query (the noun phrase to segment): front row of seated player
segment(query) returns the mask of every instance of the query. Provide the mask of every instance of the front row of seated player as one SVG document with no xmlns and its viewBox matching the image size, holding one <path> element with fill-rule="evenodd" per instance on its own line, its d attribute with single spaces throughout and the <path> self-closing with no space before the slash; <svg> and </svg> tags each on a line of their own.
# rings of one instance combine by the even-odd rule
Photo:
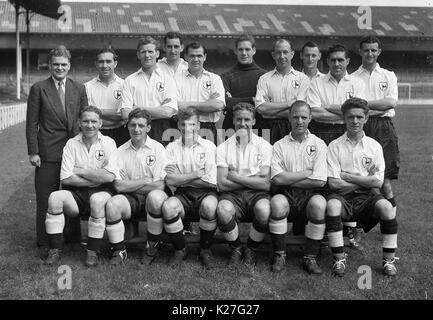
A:
<svg viewBox="0 0 433 320">
<path fill-rule="evenodd" d="M 311 109 L 305 101 L 297 101 L 292 105 L 289 119 L 293 131 L 272 145 L 251 131 L 255 121 L 254 107 L 246 102 L 235 105 L 233 121 L 236 133 L 217 147 L 210 141 L 203 139 L 198 135 L 199 125 L 197 113 L 191 108 L 178 113 L 178 127 L 182 135 L 165 148 L 147 135 L 152 123 L 147 111 L 136 109 L 129 114 L 128 125 L 131 140 L 116 149 L 113 140 L 98 133 L 101 123 L 99 109 L 91 106 L 84 109 L 80 116 L 81 133 L 69 141 L 64 149 L 61 176 L 63 189 L 50 194 L 46 223 L 46 230 L 51 244 L 45 264 L 52 265 L 60 263 L 65 214 L 75 216 L 79 214 L 89 215 L 86 266 L 98 265 L 98 255 L 105 229 L 112 249 L 111 265 L 123 264 L 127 257 L 124 239 L 124 220 L 147 218 L 147 246 L 141 262 L 149 265 L 157 256 L 163 230 L 167 233 L 175 251 L 168 264 L 177 267 L 186 256 L 183 218 L 199 221 L 200 230 L 200 259 L 205 268 L 211 268 L 213 257 L 210 249 L 217 226 L 232 249 L 229 264 L 245 263 L 252 266 L 256 259 L 256 251 L 266 234 L 270 233 L 273 250 L 272 271 L 278 272 L 284 269 L 286 257 L 285 235 L 287 231 L 287 221 L 293 221 L 294 233 L 305 233 L 306 243 L 304 250 L 303 267 L 309 274 L 321 274 L 322 270 L 316 260 L 322 239 L 327 231 L 329 246 L 334 256 L 332 271 L 334 275 L 343 276 L 346 268 L 346 255 L 343 249 L 343 221 L 357 221 L 367 233 L 379 222 L 382 235 L 383 260 L 382 264 L 384 275 L 396 276 L 397 220 L 391 204 L 377 191 L 382 186 L 385 165 L 381 145 L 365 135 L 362 128 L 368 119 L 368 109 L 366 100 L 351 97 L 342 106 L 347 131 L 327 147 L 323 141 L 307 130 L 311 118 Z M 241 250 L 242 246 L 239 235 L 239 221 L 252 221 L 245 249 Z M 171 197 L 169 188 L 175 190 Z"/>
</svg>

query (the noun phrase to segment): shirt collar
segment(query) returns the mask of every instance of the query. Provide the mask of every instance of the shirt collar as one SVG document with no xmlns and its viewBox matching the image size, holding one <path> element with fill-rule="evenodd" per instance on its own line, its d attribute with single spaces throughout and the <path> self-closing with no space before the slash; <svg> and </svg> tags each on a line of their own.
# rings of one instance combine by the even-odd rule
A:
<svg viewBox="0 0 433 320">
<path fill-rule="evenodd" d="M 331 74 L 329 71 L 325 76 L 327 77 L 327 81 L 337 81 Z M 346 70 L 346 72 L 344 76 L 343 76 L 342 80 L 347 81 L 351 80 L 350 79 L 350 76 Z"/>
<path fill-rule="evenodd" d="M 373 68 L 373 72 L 378 72 L 379 72 L 379 74 L 382 69 L 379 64 L 380 63 L 376 63 L 376 65 L 374 69 Z M 361 67 L 360 65 L 359 70 L 362 72 L 369 72 L 366 68 L 365 69 L 361 63 Z"/>
<path fill-rule="evenodd" d="M 353 145 L 353 143 L 349 138 L 347 134 L 347 130 L 343 135 L 344 141 L 352 145 Z M 363 136 L 359 142 L 357 143 L 360 144 L 362 145 L 360 146 L 364 146 L 365 144 L 366 136 L 365 132 L 363 132 Z"/>
<path fill-rule="evenodd" d="M 147 135 L 146 140 L 144 146 L 144 147 L 148 149 L 152 149 L 153 143 L 153 139 L 152 139 L 148 136 Z M 132 141 L 131 139 L 124 144 L 126 144 L 125 149 L 129 149 L 130 148 L 136 151 L 138 150 L 133 146 Z"/>
<path fill-rule="evenodd" d="M 195 144 L 191 147 L 197 146 L 195 145 L 200 145 L 204 146 L 204 143 L 205 139 L 203 139 L 199 134 L 198 137 L 196 144 Z M 182 136 L 181 136 L 176 140 L 175 141 L 178 145 L 183 147 L 184 146 L 182 142 Z"/>
<path fill-rule="evenodd" d="M 309 130 L 307 128 L 306 134 L 305 132 L 304 139 L 303 138 L 302 142 L 307 140 L 309 138 L 310 134 Z M 294 141 L 298 142 L 297 140 L 293 138 L 292 133 L 291 131 L 288 135 L 289 142 L 290 141 Z"/>
<path fill-rule="evenodd" d="M 56 88 L 58 88 L 59 82 L 62 82 L 64 88 L 65 86 L 66 81 L 66 77 L 62 80 L 60 80 L 60 81 L 56 79 L 52 76 L 51 78 L 52 78 L 55 84 Z"/>
<path fill-rule="evenodd" d="M 120 79 L 115 73 L 114 76 L 112 80 L 111 79 L 110 84 L 114 82 L 119 82 Z M 101 82 L 102 82 L 98 74 L 96 77 L 96 81 Z"/>
<path fill-rule="evenodd" d="M 82 143 L 84 143 L 83 140 L 83 135 L 81 131 L 80 133 L 76 135 L 73 139 Z M 97 141 L 101 141 L 103 137 L 103 136 L 99 130 L 98 133 Z"/>
<path fill-rule="evenodd" d="M 156 67 L 154 71 L 152 71 L 158 75 L 160 75 L 162 71 L 161 70 L 159 66 L 158 65 L 157 63 L 156 66 Z M 143 74 L 145 73 L 141 67 L 140 68 L 137 72 L 136 71 L 137 75 Z"/>
<path fill-rule="evenodd" d="M 297 72 L 293 67 L 293 65 L 290 70 L 286 75 L 289 74 L 297 75 L 298 74 L 298 70 Z M 272 75 L 279 74 L 277 75 L 282 75 L 276 68 L 276 66 L 273 70 L 273 71 Z"/>
<path fill-rule="evenodd" d="M 188 77 L 196 77 L 190 73 L 189 70 L 190 69 L 187 69 L 183 72 L 185 72 L 185 76 Z M 200 76 L 198 77 L 204 76 L 202 75 L 208 76 L 210 74 L 208 70 L 207 72 L 207 70 L 203 68 L 203 70 Z"/>
<path fill-rule="evenodd" d="M 316 72 L 315 76 L 314 74 L 312 78 L 316 78 L 325 75 L 318 70 L 320 69 L 317 69 Z M 301 72 L 308 76 L 305 72 L 303 68 Z"/>
<path fill-rule="evenodd" d="M 259 140 L 261 138 L 252 132 L 251 133 L 251 139 L 248 143 L 248 144 L 257 145 L 259 144 Z M 233 143 L 235 143 L 237 146 L 237 141 L 236 134 L 233 134 L 230 139 L 232 139 Z"/>
</svg>

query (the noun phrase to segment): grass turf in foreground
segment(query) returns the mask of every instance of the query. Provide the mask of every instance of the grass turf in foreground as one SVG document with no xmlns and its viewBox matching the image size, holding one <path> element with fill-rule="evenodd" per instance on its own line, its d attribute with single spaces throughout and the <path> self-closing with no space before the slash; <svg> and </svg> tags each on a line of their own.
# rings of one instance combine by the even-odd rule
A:
<svg viewBox="0 0 433 320">
<path fill-rule="evenodd" d="M 107 263 L 107 258 L 103 259 L 101 266 L 95 269 L 88 269 L 83 265 L 84 251 L 80 246 L 66 246 L 62 264 L 69 265 L 72 271 L 72 290 L 59 290 L 57 284 L 59 276 L 57 269 L 44 266 L 34 245 L 34 222 L 35 200 L 33 185 L 33 171 L 27 161 L 22 124 L 3 131 L 0 135 L 2 185 L 0 189 L 1 220 L 0 231 L 0 299 L 160 299 L 164 300 L 179 299 L 264 299 L 431 299 L 433 282 L 430 272 L 430 263 L 433 259 L 431 248 L 433 240 L 430 213 L 432 206 L 431 194 L 433 177 L 432 144 L 433 129 L 431 125 L 433 117 L 433 108 L 413 107 L 399 107 L 395 121 L 400 140 L 401 164 L 400 179 L 394 183 L 394 190 L 398 200 L 399 238 L 397 255 L 402 259 L 397 263 L 399 274 L 394 280 L 381 275 L 381 238 L 378 226 L 363 238 L 368 254 L 364 256 L 349 250 L 347 274 L 342 278 L 335 278 L 330 275 L 331 255 L 328 248 L 323 248 L 319 262 L 325 273 L 321 276 L 308 276 L 301 268 L 302 249 L 289 246 L 287 268 L 280 274 L 273 274 L 270 270 L 270 246 L 265 246 L 260 252 L 256 269 L 250 270 L 243 265 L 236 268 L 225 267 L 228 250 L 226 246 L 220 244 L 213 249 L 217 264 L 214 270 L 204 272 L 199 263 L 197 246 L 189 248 L 190 254 L 181 267 L 175 270 L 168 268 L 166 263 L 172 248 L 166 245 L 161 256 L 152 266 L 142 266 L 139 262 L 139 251 L 129 250 L 129 259 L 124 267 L 110 268 Z M 358 266 L 369 265 L 372 270 L 372 289 L 360 290 L 358 286 Z"/>
</svg>

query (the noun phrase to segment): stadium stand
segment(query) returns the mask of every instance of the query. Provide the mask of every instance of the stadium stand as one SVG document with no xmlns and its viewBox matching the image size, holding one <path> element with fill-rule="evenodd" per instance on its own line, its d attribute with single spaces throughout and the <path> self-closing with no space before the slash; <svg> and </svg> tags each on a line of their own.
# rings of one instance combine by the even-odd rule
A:
<svg viewBox="0 0 433 320">
<path fill-rule="evenodd" d="M 357 52 L 359 37 L 371 33 L 380 37 L 385 49 L 380 59 L 384 67 L 395 71 L 404 90 L 408 91 L 405 97 L 433 97 L 433 88 L 429 85 L 433 78 L 433 7 L 371 7 L 372 17 L 372 30 L 361 30 L 358 25 L 359 14 L 357 6 L 314 6 L 280 5 L 217 4 L 99 3 L 85 2 L 61 2 L 70 9 L 71 21 L 70 28 L 61 28 L 61 22 L 38 15 L 32 16 L 30 28 L 31 33 L 30 44 L 31 83 L 45 77 L 44 56 L 50 48 L 61 43 L 66 44 L 73 54 L 71 76 L 80 81 L 86 81 L 94 75 L 93 56 L 100 47 L 110 45 L 118 51 L 120 59 L 117 72 L 124 77 L 137 70 L 138 62 L 135 57 L 135 48 L 138 38 L 144 35 L 151 35 L 160 39 L 168 30 L 181 31 L 186 37 L 185 41 L 200 40 L 209 50 L 206 69 L 219 74 L 235 62 L 232 52 L 233 38 L 242 33 L 250 33 L 256 37 L 258 51 L 255 57 L 256 62 L 267 70 L 274 66 L 269 50 L 272 42 L 279 37 L 289 37 L 294 49 L 299 51 L 304 41 L 313 40 L 323 49 L 336 42 L 344 43 L 351 51 L 351 63 L 347 71 L 352 72 L 361 63 Z M 8 1 L 0 3 L 0 13 L 2 20 L 0 27 L 0 58 L 2 62 L 0 69 L 0 85 L 15 83 L 15 9 Z M 292 63 L 296 69 L 302 67 L 297 53 Z M 24 18 L 20 17 L 20 32 L 25 32 Z M 322 58 L 321 72 L 326 72 L 325 54 Z M 412 85 L 420 82 L 427 85 Z"/>
</svg>

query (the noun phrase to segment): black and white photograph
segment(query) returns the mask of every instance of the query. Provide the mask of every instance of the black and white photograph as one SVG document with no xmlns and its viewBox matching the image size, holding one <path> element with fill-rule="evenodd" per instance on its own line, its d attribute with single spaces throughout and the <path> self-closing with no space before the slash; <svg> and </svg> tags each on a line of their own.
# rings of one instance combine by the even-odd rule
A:
<svg viewBox="0 0 433 320">
<path fill-rule="evenodd" d="M 87 300 L 146 301 L 142 308 L 159 312 L 162 319 L 259 319 L 277 315 L 292 308 L 289 302 L 328 301 L 432 300 L 433 292 L 432 262 L 433 226 L 433 2 L 427 0 L 313 0 L 308 2 L 299 0 L 179 0 L 0 0 L 0 300 Z M 357 304 L 351 312 L 365 312 Z"/>
</svg>

